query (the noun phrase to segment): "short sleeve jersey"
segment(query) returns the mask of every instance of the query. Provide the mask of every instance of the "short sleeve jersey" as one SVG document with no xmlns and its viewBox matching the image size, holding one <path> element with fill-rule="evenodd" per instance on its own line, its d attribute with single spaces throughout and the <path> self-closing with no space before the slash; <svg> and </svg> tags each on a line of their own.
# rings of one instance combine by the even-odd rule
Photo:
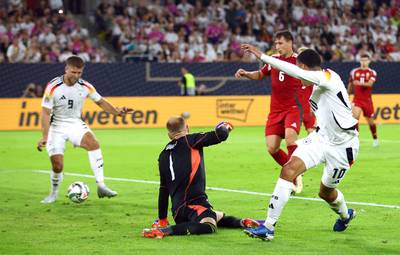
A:
<svg viewBox="0 0 400 255">
<path fill-rule="evenodd" d="M 102 98 L 96 91 L 93 85 L 83 79 L 79 79 L 74 85 L 70 86 L 64 83 L 63 76 L 61 76 L 53 79 L 47 84 L 42 101 L 42 107 L 44 107 L 52 110 L 52 117 L 51 119 L 52 125 L 61 125 L 64 123 L 72 123 L 80 120 L 85 99 L 88 97 L 95 102 L 98 102 Z"/>
<path fill-rule="evenodd" d="M 313 71 L 314 75 L 318 77 L 319 83 L 313 86 L 313 92 L 310 99 L 310 103 L 313 111 L 314 111 L 321 134 L 327 138 L 331 143 L 336 144 L 342 143 L 355 135 L 354 127 L 358 121 L 352 117 L 351 105 L 349 100 L 347 91 L 339 75 L 330 69 L 319 71 Z"/>
<path fill-rule="evenodd" d="M 271 84 L 272 88 L 270 108 L 270 112 L 277 112 L 286 111 L 294 107 L 298 107 L 300 100 L 298 93 L 302 86 L 300 80 L 292 77 L 277 69 L 271 67 L 270 65 L 266 64 L 261 70 L 264 76 L 271 76 Z M 272 56 L 276 58 L 296 65 L 297 55 L 298 54 L 294 54 L 286 59 L 278 54 Z"/>
<path fill-rule="evenodd" d="M 366 83 L 370 81 L 371 80 L 376 82 L 377 72 L 370 68 L 364 69 L 358 68 L 354 68 L 350 73 L 349 82 L 358 81 L 362 83 Z M 364 86 L 356 85 L 354 87 L 354 101 L 364 102 L 367 101 L 371 101 L 372 99 L 371 97 L 372 87 L 368 86 Z"/>
</svg>

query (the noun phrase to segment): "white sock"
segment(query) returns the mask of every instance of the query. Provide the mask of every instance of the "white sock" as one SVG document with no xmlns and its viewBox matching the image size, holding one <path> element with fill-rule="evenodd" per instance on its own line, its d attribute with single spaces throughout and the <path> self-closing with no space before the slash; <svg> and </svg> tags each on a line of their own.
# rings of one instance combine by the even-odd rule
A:
<svg viewBox="0 0 400 255">
<path fill-rule="evenodd" d="M 53 193 L 57 193 L 61 184 L 63 180 L 63 173 L 56 173 L 53 171 L 52 170 L 50 175 L 51 187 L 51 192 Z"/>
<path fill-rule="evenodd" d="M 330 203 L 329 204 L 332 210 L 339 215 L 340 215 L 341 219 L 346 219 L 349 217 L 348 210 L 344 197 L 344 196 L 341 191 L 337 189 L 337 193 L 338 193 L 336 200 Z"/>
<path fill-rule="evenodd" d="M 284 207 L 288 201 L 291 193 L 292 191 L 293 183 L 280 178 L 279 178 L 276 184 L 271 200 L 270 200 L 268 212 L 265 224 L 268 228 L 273 229 L 275 224 L 278 220 Z"/>
<path fill-rule="evenodd" d="M 88 152 L 90 164 L 94 174 L 96 181 L 97 186 L 101 187 L 105 186 L 104 181 L 104 172 L 103 167 L 104 163 L 103 158 L 101 151 L 101 149 L 96 149 L 98 150 L 88 151 Z"/>
</svg>

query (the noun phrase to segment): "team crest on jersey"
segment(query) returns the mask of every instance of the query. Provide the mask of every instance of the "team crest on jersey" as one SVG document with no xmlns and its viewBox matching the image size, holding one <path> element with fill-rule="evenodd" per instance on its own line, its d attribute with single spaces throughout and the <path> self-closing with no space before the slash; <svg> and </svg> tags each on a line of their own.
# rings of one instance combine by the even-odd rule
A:
<svg viewBox="0 0 400 255">
<path fill-rule="evenodd" d="M 358 73 L 355 74 L 357 78 L 358 77 L 361 75 Z"/>
</svg>

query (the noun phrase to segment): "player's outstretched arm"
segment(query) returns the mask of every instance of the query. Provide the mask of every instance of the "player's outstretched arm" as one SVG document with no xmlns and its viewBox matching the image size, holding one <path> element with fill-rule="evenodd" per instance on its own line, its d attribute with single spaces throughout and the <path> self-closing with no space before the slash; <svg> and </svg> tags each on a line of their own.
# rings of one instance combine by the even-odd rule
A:
<svg viewBox="0 0 400 255">
<path fill-rule="evenodd" d="M 235 78 L 239 79 L 243 77 L 245 77 L 251 80 L 260 80 L 264 77 L 261 71 L 260 70 L 254 71 L 247 71 L 243 69 L 238 69 L 235 74 Z"/>
<path fill-rule="evenodd" d="M 316 71 L 307 71 L 302 69 L 295 65 L 288 62 L 284 61 L 278 59 L 267 55 L 263 53 L 253 45 L 246 44 L 242 44 L 241 49 L 248 53 L 252 54 L 264 62 L 275 68 L 280 70 L 290 76 L 310 82 L 313 84 L 319 85 L 321 81 L 321 77 L 320 72 Z"/>
<path fill-rule="evenodd" d="M 196 148 L 200 148 L 213 145 L 218 144 L 224 141 L 228 138 L 230 132 L 233 128 L 233 125 L 228 122 L 224 121 L 219 123 L 216 127 L 214 131 L 202 133 L 191 134 L 187 136 L 191 147 Z"/>
<path fill-rule="evenodd" d="M 100 100 L 95 103 L 105 111 L 114 115 L 122 116 L 133 112 L 133 109 L 125 107 L 116 107 L 109 102 L 109 101 L 104 98 L 101 98 Z"/>
<path fill-rule="evenodd" d="M 39 141 L 37 145 L 37 149 L 40 151 L 45 147 L 47 142 L 49 129 L 50 125 L 50 119 L 51 109 L 44 107 L 42 107 L 41 118 L 41 125 L 42 137 Z"/>
</svg>

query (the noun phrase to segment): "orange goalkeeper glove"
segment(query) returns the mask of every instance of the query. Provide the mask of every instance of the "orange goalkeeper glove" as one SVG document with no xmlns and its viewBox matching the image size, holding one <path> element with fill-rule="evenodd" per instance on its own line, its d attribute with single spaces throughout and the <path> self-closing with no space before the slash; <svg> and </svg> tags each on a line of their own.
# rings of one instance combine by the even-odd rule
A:
<svg viewBox="0 0 400 255">
<path fill-rule="evenodd" d="M 153 228 L 163 228 L 168 227 L 169 223 L 167 219 L 167 218 L 163 219 L 158 219 L 153 222 L 152 227 Z"/>
<path fill-rule="evenodd" d="M 232 124 L 226 121 L 223 121 L 221 122 L 215 127 L 218 128 L 222 126 L 225 126 L 228 130 L 229 132 L 233 130 L 233 128 L 234 128 Z"/>
</svg>

